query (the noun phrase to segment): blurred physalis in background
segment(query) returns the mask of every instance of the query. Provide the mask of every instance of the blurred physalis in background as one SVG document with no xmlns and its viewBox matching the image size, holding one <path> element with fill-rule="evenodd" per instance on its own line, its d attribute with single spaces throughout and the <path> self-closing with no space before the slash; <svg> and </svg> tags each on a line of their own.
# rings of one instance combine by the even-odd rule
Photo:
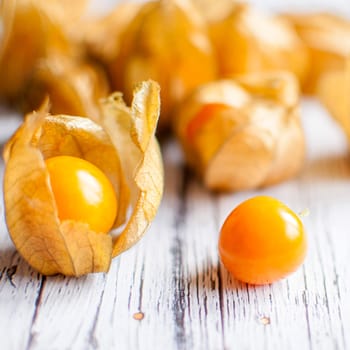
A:
<svg viewBox="0 0 350 350">
<path fill-rule="evenodd" d="M 1 10 L 4 29 L 4 38 L 0 53 L 0 98 L 10 103 L 20 105 L 26 110 L 36 109 L 47 95 L 49 95 L 53 111 L 57 113 L 72 113 L 78 115 L 94 116 L 96 114 L 98 99 L 106 96 L 109 90 L 104 72 L 94 64 L 87 60 L 84 50 L 72 28 L 72 23 L 80 20 L 87 1 L 75 1 L 72 7 L 69 2 L 69 11 L 67 11 L 68 1 L 62 0 L 54 0 L 49 2 L 42 0 L 17 0 L 10 2 L 3 1 Z"/>
<path fill-rule="evenodd" d="M 54 113 L 82 115 L 95 120 L 101 112 L 98 101 L 114 90 L 119 90 L 130 104 L 135 83 L 150 79 L 157 81 L 161 89 L 161 108 L 158 133 L 174 125 L 175 133 L 185 151 L 187 161 L 200 175 L 208 188 L 232 190 L 262 186 L 281 181 L 297 173 L 301 166 L 304 153 L 304 140 L 299 118 L 299 84 L 302 92 L 317 95 L 350 136 L 349 75 L 350 21 L 330 14 L 268 14 L 247 3 L 230 0 L 159 0 L 139 2 L 129 1 L 120 2 L 110 12 L 99 17 L 89 16 L 86 9 L 91 2 L 82 0 L 71 2 L 67 0 L 18 0 L 1 2 L 0 13 L 3 29 L 0 47 L 0 99 L 28 110 L 36 109 L 45 97 L 49 96 Z"/>
<path fill-rule="evenodd" d="M 344 18 L 330 14 L 322 13 L 312 14 L 284 15 L 283 17 L 291 23 L 294 27 L 301 39 L 308 49 L 310 62 L 309 68 L 303 89 L 306 93 L 314 94 L 317 90 L 317 86 L 323 74 L 335 70 L 341 69 L 345 71 L 346 62 L 350 54 L 350 21 Z"/>
<path fill-rule="evenodd" d="M 146 77 L 151 78 L 159 82 L 161 87 L 161 115 L 159 127 L 163 129 L 167 127 L 175 106 L 194 88 L 200 84 L 216 78 L 216 62 L 203 20 L 190 1 L 174 0 L 160 0 L 142 4 L 136 14 L 132 14 L 130 21 L 119 36 L 120 42 L 113 60 L 109 60 L 108 69 L 113 88 L 122 91 L 129 101 L 134 84 Z"/>
<path fill-rule="evenodd" d="M 232 77 L 238 74 L 271 70 L 287 70 L 293 73 L 298 77 L 299 81 L 303 81 L 308 67 L 308 54 L 307 49 L 291 25 L 286 21 L 276 16 L 266 14 L 249 5 L 232 1 L 222 0 L 217 10 L 213 9 L 213 2 L 209 0 L 192 0 L 202 11 L 206 20 L 210 37 L 216 52 L 221 78 Z"/>
<path fill-rule="evenodd" d="M 298 83 L 292 73 L 282 72 L 267 72 L 265 73 L 252 73 L 229 80 L 222 80 L 203 85 L 198 89 L 182 103 L 178 111 L 178 118 L 174 121 L 176 133 L 183 147 L 185 156 L 189 164 L 199 175 L 208 189 L 227 191 L 249 189 L 273 184 L 294 176 L 300 169 L 303 163 L 305 150 L 304 134 L 300 122 Z"/>
</svg>

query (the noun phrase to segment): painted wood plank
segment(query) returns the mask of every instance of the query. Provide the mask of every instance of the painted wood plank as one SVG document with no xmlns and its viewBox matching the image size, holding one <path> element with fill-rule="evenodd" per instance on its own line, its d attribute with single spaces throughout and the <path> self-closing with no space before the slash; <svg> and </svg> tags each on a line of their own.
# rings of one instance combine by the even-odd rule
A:
<svg viewBox="0 0 350 350">
<path fill-rule="evenodd" d="M 180 201 L 177 188 L 181 182 L 181 167 L 177 169 L 178 153 L 170 155 L 176 164 L 167 168 L 167 187 L 165 201 L 156 220 L 146 238 L 136 247 L 115 259 L 108 274 L 93 275 L 77 279 L 59 276 L 46 278 L 31 331 L 31 340 L 28 349 L 43 349 L 49 344 L 54 344 L 59 349 L 85 349 L 89 347 L 99 349 L 112 349 L 116 348 L 127 349 L 151 348 L 155 341 L 159 349 L 172 348 L 178 339 L 175 311 L 177 304 L 177 297 L 171 292 L 178 287 L 172 269 L 174 265 L 172 238 L 175 234 L 175 225 L 176 217 L 173 210 Z"/>
<path fill-rule="evenodd" d="M 166 191 L 160 211 L 149 232 L 140 244 L 115 260 L 109 273 L 92 275 L 78 279 L 59 276 L 43 279 L 30 269 L 13 250 L 2 219 L 2 248 L 1 261 L 0 300 L 1 306 L 0 325 L 1 347 L 12 349 L 46 349 L 49 345 L 58 349 L 151 349 L 268 349 L 272 348 L 295 349 L 346 349 L 350 343 L 348 331 L 350 324 L 349 271 L 348 216 L 349 209 L 350 173 L 346 142 L 341 131 L 320 107 L 312 101 L 303 103 L 304 124 L 307 134 L 309 154 L 305 169 L 297 179 L 266 189 L 226 195 L 211 195 L 183 167 L 178 148 L 172 142 L 164 147 L 166 170 Z M 243 200 L 258 193 L 274 195 L 287 203 L 297 211 L 310 208 L 310 216 L 304 219 L 309 235 L 310 252 L 304 267 L 287 279 L 269 286 L 253 287 L 233 280 L 219 263 L 217 252 L 218 229 L 231 209 Z"/>
<path fill-rule="evenodd" d="M 307 266 L 288 279 L 268 287 L 250 287 L 232 280 L 218 264 L 216 243 L 219 226 L 233 206 L 256 192 L 248 192 L 239 194 L 215 197 L 207 193 L 190 177 L 184 184 L 183 204 L 177 207 L 181 214 L 177 220 L 175 239 L 175 258 L 179 266 L 175 270 L 175 288 L 174 295 L 176 308 L 173 312 L 175 317 L 175 335 L 178 348 L 222 348 L 223 342 L 227 348 L 294 348 L 299 347 L 307 349 L 314 347 L 321 348 L 345 348 L 342 319 L 335 316 L 324 321 L 320 331 L 319 315 L 336 315 L 328 305 L 320 300 L 324 300 L 331 295 L 335 298 L 334 308 L 339 310 L 339 301 L 333 292 L 321 288 L 324 282 L 324 277 L 312 283 L 306 281 L 308 274 L 318 276 L 320 271 L 312 265 L 311 272 L 307 272 Z M 259 192 L 272 194 L 287 202 L 297 210 L 303 210 L 310 202 L 302 183 L 308 176 L 306 172 L 297 180 Z M 347 169 L 343 163 L 347 163 L 345 142 L 338 142 L 342 137 L 340 130 L 335 127 L 334 123 L 324 119 L 324 137 L 333 136 L 337 146 L 335 150 L 339 159 L 342 168 Z M 219 220 L 216 216 L 216 210 L 221 211 L 215 206 L 215 201 L 224 202 L 227 208 Z M 144 339 L 152 339 L 153 347 L 158 348 L 155 344 L 164 337 L 153 337 L 150 331 Z M 323 172 L 332 174 L 327 161 Z M 329 125 L 333 126 L 333 134 L 328 135 Z M 330 259 L 328 252 L 324 260 Z M 159 271 L 159 276 L 163 275 L 164 271 Z M 167 202 L 168 198 L 166 193 L 164 201 Z M 306 114 L 311 114 L 307 107 Z M 320 259 L 319 254 L 312 254 Z M 305 189 L 310 186 L 306 182 Z M 319 220 L 315 213 L 315 221 Z M 318 119 L 320 113 L 315 114 Z"/>
<path fill-rule="evenodd" d="M 28 349 L 45 349 L 49 348 L 58 349 L 83 349 L 87 348 L 87 344 L 93 344 L 93 340 L 90 336 L 91 331 L 94 327 L 105 284 L 105 274 L 100 274 L 90 275 L 79 278 L 69 278 L 61 276 L 51 277 L 46 278 L 33 322 L 30 328 L 31 335 Z"/>
<path fill-rule="evenodd" d="M 181 206 L 181 196 L 178 192 L 182 182 L 181 165 L 179 168 L 179 152 L 167 152 L 166 148 L 164 153 L 167 158 L 165 194 L 161 207 L 154 223 L 144 239 L 135 247 L 118 258 L 118 265 L 114 265 L 107 281 L 106 290 L 102 304 L 94 336 L 98 341 L 98 349 L 124 348 L 129 349 L 170 349 L 175 348 L 178 341 L 180 341 L 177 322 L 178 304 L 178 283 L 177 271 L 179 267 L 177 257 L 176 246 L 176 214 Z"/>
<path fill-rule="evenodd" d="M 350 349 L 350 245 L 349 241 L 350 207 L 350 165 L 345 137 L 340 129 L 314 101 L 303 101 L 303 120 L 307 135 L 308 157 L 304 170 L 298 178 L 280 185 L 257 191 L 249 191 L 227 195 L 213 195 L 205 191 L 184 167 L 177 147 L 171 143 L 164 145 L 166 172 L 166 189 L 162 205 L 155 221 L 144 239 L 138 245 L 114 260 L 109 274 L 90 275 L 79 279 L 60 277 L 43 278 L 31 269 L 18 255 L 8 237 L 1 208 L 0 235 L 0 349 L 26 349 L 30 350 L 49 349 L 228 349 Z M 309 236 L 309 254 L 303 267 L 289 278 L 269 286 L 253 287 L 233 280 L 219 262 L 217 252 L 217 240 L 220 227 L 229 212 L 241 201 L 256 194 L 268 194 L 279 198 L 298 212 L 308 207 L 311 215 L 304 220 Z M 274 10 L 322 8 L 350 14 L 347 0 L 301 2 L 289 0 L 285 2 L 254 0 L 257 5 Z M 8 138 L 19 120 L 12 117 L 0 118 L 0 145 Z M 4 169 L 0 161 L 0 181 Z"/>
</svg>

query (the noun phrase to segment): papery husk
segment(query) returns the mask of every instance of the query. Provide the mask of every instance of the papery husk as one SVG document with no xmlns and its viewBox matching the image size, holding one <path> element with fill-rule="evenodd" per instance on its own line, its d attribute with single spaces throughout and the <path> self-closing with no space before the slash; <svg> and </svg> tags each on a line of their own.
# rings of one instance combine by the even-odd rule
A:
<svg viewBox="0 0 350 350">
<path fill-rule="evenodd" d="M 109 133 L 111 140 L 117 149 L 124 149 L 120 154 L 120 159 L 122 168 L 131 193 L 131 204 L 133 211 L 124 229 L 114 242 L 113 256 L 118 255 L 132 246 L 140 239 L 155 216 L 162 197 L 164 178 L 161 155 L 158 143 L 155 137 L 155 132 L 160 111 L 159 85 L 151 82 L 143 82 L 136 85 L 131 109 L 127 107 L 121 98 L 121 94 L 115 94 L 103 102 L 102 110 L 101 123 Z"/>
<path fill-rule="evenodd" d="M 316 13 L 312 14 L 287 14 L 282 16 L 294 26 L 298 34 L 306 46 L 308 47 L 310 59 L 310 65 L 303 89 L 304 93 L 315 94 L 317 90 L 317 86 L 323 74 L 334 70 L 345 69 L 346 61 L 350 53 L 350 21 L 342 17 L 326 13 Z"/>
<path fill-rule="evenodd" d="M 109 70 L 114 88 L 124 92 L 128 101 L 135 83 L 151 78 L 159 82 L 161 89 L 161 95 L 162 107 L 159 127 L 164 130 L 169 124 L 171 113 L 178 102 L 183 99 L 186 94 L 199 84 L 209 81 L 216 77 L 216 64 L 211 45 L 207 36 L 203 21 L 189 1 L 185 0 L 160 0 L 144 3 L 121 36 L 120 46 L 122 50 L 116 60 L 109 65 Z"/>
<path fill-rule="evenodd" d="M 322 103 L 323 103 L 330 113 L 343 129 L 346 134 L 348 141 L 350 141 L 350 56 L 349 56 L 344 69 L 334 70 L 325 73 L 320 77 L 317 88 L 317 95 Z"/>
<path fill-rule="evenodd" d="M 191 1 L 200 13 L 205 19 L 207 23 L 213 23 L 218 22 L 223 20 L 229 16 L 232 12 L 236 10 L 237 6 L 241 6 L 243 2 L 234 0 L 220 0 L 218 6 L 218 2 L 210 0 L 191 0 Z"/>
<path fill-rule="evenodd" d="M 54 17 L 55 21 L 57 21 L 68 26 L 73 25 L 68 22 L 80 20 L 86 13 L 88 2 L 88 0 L 48 0 L 34 0 L 38 7 L 40 7 L 44 13 L 48 14 L 50 18 Z M 70 28 L 64 28 L 66 30 Z M 24 0 L 27 1 L 32 1 L 30 0 Z"/>
<path fill-rule="evenodd" d="M 38 108 L 46 96 L 49 96 L 51 105 L 51 114 L 58 114 L 79 115 L 88 117 L 95 120 L 100 112 L 99 105 L 99 100 L 108 96 L 109 92 L 109 86 L 107 78 L 104 71 L 97 64 L 81 59 L 75 59 L 62 55 L 56 54 L 42 60 L 36 69 L 24 97 L 24 110 L 32 110 Z"/>
<path fill-rule="evenodd" d="M 49 21 L 56 31 L 58 27 L 60 31 L 61 31 L 65 38 L 71 41 L 73 41 L 75 46 L 81 38 L 80 33 L 85 18 L 87 14 L 87 10 L 89 1 L 87 0 L 46 0 L 14 0 L 18 2 L 18 6 L 24 6 L 31 4 L 43 16 L 44 26 L 48 25 L 44 23 Z"/>
<path fill-rule="evenodd" d="M 112 64 L 121 53 L 123 48 L 121 45 L 121 38 L 125 30 L 136 15 L 142 4 L 130 2 L 124 2 L 117 5 L 113 10 L 102 17 L 87 19 L 80 31 L 81 33 L 81 40 L 84 44 L 88 53 L 101 62 L 107 65 Z"/>
<path fill-rule="evenodd" d="M 10 17 L 13 20 L 5 22 L 4 32 L 8 33 L 6 43 L 1 51 L 0 62 L 0 98 L 8 100 L 16 98 L 21 92 L 32 73 L 34 65 L 44 55 L 45 49 L 45 43 L 43 39 L 43 29 L 40 15 L 30 3 L 21 6 L 18 1 L 13 3 L 12 8 L 7 8 L 3 14 L 4 18 Z"/>
<path fill-rule="evenodd" d="M 19 252 L 32 267 L 46 275 L 59 273 L 72 276 L 78 276 L 92 272 L 108 271 L 112 257 L 127 249 L 141 237 L 152 220 L 158 208 L 162 192 L 163 176 L 161 158 L 154 135 L 156 123 L 159 115 L 159 88 L 155 83 L 147 82 L 136 88 L 133 106 L 129 108 L 118 98 L 112 97 L 104 102 L 104 107 L 109 109 L 97 123 L 87 118 L 60 115 L 52 116 L 48 114 L 47 105 L 27 116 L 23 124 L 7 144 L 4 151 L 5 164 L 4 193 L 7 226 L 12 239 Z M 70 220 L 59 221 L 57 211 L 44 159 L 59 155 L 68 155 L 83 158 L 99 167 L 110 180 L 115 190 L 118 201 L 118 214 L 113 227 L 120 229 L 126 219 L 126 226 L 117 237 L 92 231 L 87 224 Z M 114 135 L 119 136 L 124 142 L 111 140 Z M 132 211 L 131 217 L 126 216 L 131 205 Z"/>
<path fill-rule="evenodd" d="M 256 72 L 279 70 L 287 70 L 295 74 L 302 83 L 308 67 L 308 52 L 305 46 L 299 38 L 293 27 L 285 20 L 272 16 L 267 15 L 246 4 L 238 3 L 228 0 L 224 1 L 226 11 L 212 11 L 206 15 L 210 36 L 215 48 L 219 65 L 220 73 L 220 78 L 230 78 L 240 74 Z"/>
<path fill-rule="evenodd" d="M 189 164 L 199 175 L 208 189 L 223 191 L 231 191 L 247 189 L 270 185 L 284 180 L 297 174 L 303 164 L 305 149 L 304 135 L 300 123 L 298 102 L 299 98 L 298 89 L 298 83 L 293 75 L 287 72 L 257 73 L 240 77 L 235 80 L 223 80 L 203 85 L 187 98 L 177 111 L 177 118 L 175 122 L 175 130 L 184 150 L 185 156 Z M 231 108 L 230 112 L 220 113 L 205 121 L 189 139 L 188 127 L 204 106 L 213 103 L 222 104 Z"/>
<path fill-rule="evenodd" d="M 48 114 L 46 108 L 38 112 L 27 116 L 25 122 L 6 146 L 4 156 L 6 164 L 4 183 L 4 194 L 7 225 L 12 239 L 17 249 L 22 256 L 33 268 L 46 275 L 60 273 L 67 275 L 77 276 L 91 272 L 106 271 L 110 266 L 112 247 L 112 240 L 110 236 L 96 233 L 90 230 L 86 224 L 69 221 L 59 221 L 53 195 L 49 183 L 49 176 L 44 161 L 44 155 L 39 147 L 31 143 L 36 133 L 40 137 L 41 128 L 48 118 Z M 56 139 L 49 138 L 50 142 L 56 145 Z M 50 143 L 42 145 L 52 147 Z M 91 124 L 90 127 L 94 128 L 96 126 Z M 75 120 L 76 124 L 80 122 Z"/>
<path fill-rule="evenodd" d="M 0 4 L 0 24 L 1 28 L 0 35 L 0 60 L 2 56 L 7 44 L 7 42 L 11 33 L 13 21 L 14 14 L 15 10 L 15 6 L 16 0 L 12 0 L 14 1 L 1 1 Z"/>
<path fill-rule="evenodd" d="M 22 94 L 25 90 L 39 61 L 43 58 L 56 53 L 64 54 L 74 56 L 80 54 L 80 48 L 70 40 L 67 29 L 70 17 L 66 12 L 66 20 L 62 22 L 62 14 L 67 9 L 62 8 L 62 2 L 57 0 L 46 1 L 42 0 L 11 0 L 12 5 L 5 6 L 2 16 L 7 19 L 3 22 L 6 35 L 6 42 L 0 50 L 0 98 L 10 102 L 15 102 Z M 61 15 L 57 14 L 59 8 L 61 11 Z"/>
</svg>

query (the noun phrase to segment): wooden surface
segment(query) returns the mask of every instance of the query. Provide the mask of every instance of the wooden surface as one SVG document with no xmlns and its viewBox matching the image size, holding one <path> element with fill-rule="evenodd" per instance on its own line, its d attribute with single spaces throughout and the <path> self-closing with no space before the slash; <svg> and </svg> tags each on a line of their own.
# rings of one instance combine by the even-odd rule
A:
<svg viewBox="0 0 350 350">
<path fill-rule="evenodd" d="M 299 349 L 350 349 L 350 245 L 349 240 L 350 214 L 350 162 L 344 137 L 341 131 L 318 104 L 312 101 L 304 101 L 302 111 L 308 146 L 308 158 L 303 171 L 297 179 L 264 190 L 225 195 L 213 195 L 205 191 L 184 168 L 180 151 L 173 141 L 163 145 L 166 174 L 165 195 L 158 215 L 145 238 L 135 247 L 115 260 L 108 274 L 91 275 L 77 279 L 59 276 L 46 278 L 33 271 L 17 254 L 8 236 L 2 212 L 0 224 L 0 349 L 80 349 Z M 228 213 L 241 201 L 258 193 L 276 196 L 298 212 L 308 207 L 310 215 L 303 219 L 309 235 L 309 252 L 304 266 L 287 279 L 264 287 L 252 287 L 232 280 L 218 261 L 217 240 L 220 227 Z M 19 120 L 7 117 L 3 110 L 0 122 L 0 139 L 3 143 Z M 4 169 L 1 162 L 1 178 Z"/>
<path fill-rule="evenodd" d="M 213 195 L 205 191 L 184 167 L 180 151 L 173 141 L 163 144 L 166 182 L 164 198 L 156 219 L 144 239 L 132 249 L 114 260 L 109 273 L 92 275 L 77 279 L 60 276 L 46 278 L 31 269 L 16 252 L 8 236 L 1 198 L 0 243 L 0 350 L 102 349 L 144 349 L 148 350 L 179 349 L 283 349 L 309 350 L 350 349 L 350 163 L 346 141 L 340 129 L 315 101 L 303 101 L 302 112 L 308 147 L 307 162 L 299 177 L 280 185 L 257 191 L 249 191 L 227 195 Z M 303 219 L 309 236 L 309 251 L 305 264 L 292 276 L 275 284 L 262 287 L 252 287 L 233 280 L 219 263 L 217 251 L 218 232 L 228 213 L 241 201 L 256 194 L 266 194 L 274 196 L 285 202 L 297 212 L 308 208 L 311 214 Z M 0 112 L 0 143 L 2 146 L 21 119 L 3 109 Z M 308 1 L 309 8 L 334 9 L 350 13 L 348 0 L 331 1 Z M 258 5 L 280 10 L 302 8 L 305 1 L 255 1 Z M 3 163 L 0 161 L 0 181 L 3 175 Z"/>
</svg>

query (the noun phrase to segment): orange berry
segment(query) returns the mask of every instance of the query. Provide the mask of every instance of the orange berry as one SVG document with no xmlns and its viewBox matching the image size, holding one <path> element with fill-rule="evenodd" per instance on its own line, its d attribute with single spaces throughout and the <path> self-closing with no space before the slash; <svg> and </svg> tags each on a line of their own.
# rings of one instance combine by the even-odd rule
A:
<svg viewBox="0 0 350 350">
<path fill-rule="evenodd" d="M 219 114 L 226 113 L 232 113 L 232 107 L 223 103 L 208 103 L 204 105 L 199 111 L 190 121 L 187 126 L 187 130 L 186 130 L 188 141 L 192 141 L 198 132 L 202 127 L 205 124 L 212 118 L 218 117 Z"/>
<path fill-rule="evenodd" d="M 58 216 L 61 221 L 66 220 L 72 220 L 88 224 L 91 230 L 100 233 L 107 233 L 112 227 L 116 217 L 117 211 L 117 201 L 114 189 L 111 183 L 105 174 L 97 167 L 91 163 L 83 159 L 69 156 L 58 156 L 47 159 L 46 163 L 49 174 L 51 187 L 55 200 L 58 212 Z"/>
<path fill-rule="evenodd" d="M 219 243 L 219 251 L 221 260 L 229 272 L 237 279 L 252 284 L 264 284 L 271 283 L 286 276 L 297 269 L 302 263 L 306 255 L 307 247 L 306 235 L 301 221 L 295 213 L 280 201 L 268 196 L 257 196 L 242 203 L 231 212 L 221 228 Z"/>
</svg>

